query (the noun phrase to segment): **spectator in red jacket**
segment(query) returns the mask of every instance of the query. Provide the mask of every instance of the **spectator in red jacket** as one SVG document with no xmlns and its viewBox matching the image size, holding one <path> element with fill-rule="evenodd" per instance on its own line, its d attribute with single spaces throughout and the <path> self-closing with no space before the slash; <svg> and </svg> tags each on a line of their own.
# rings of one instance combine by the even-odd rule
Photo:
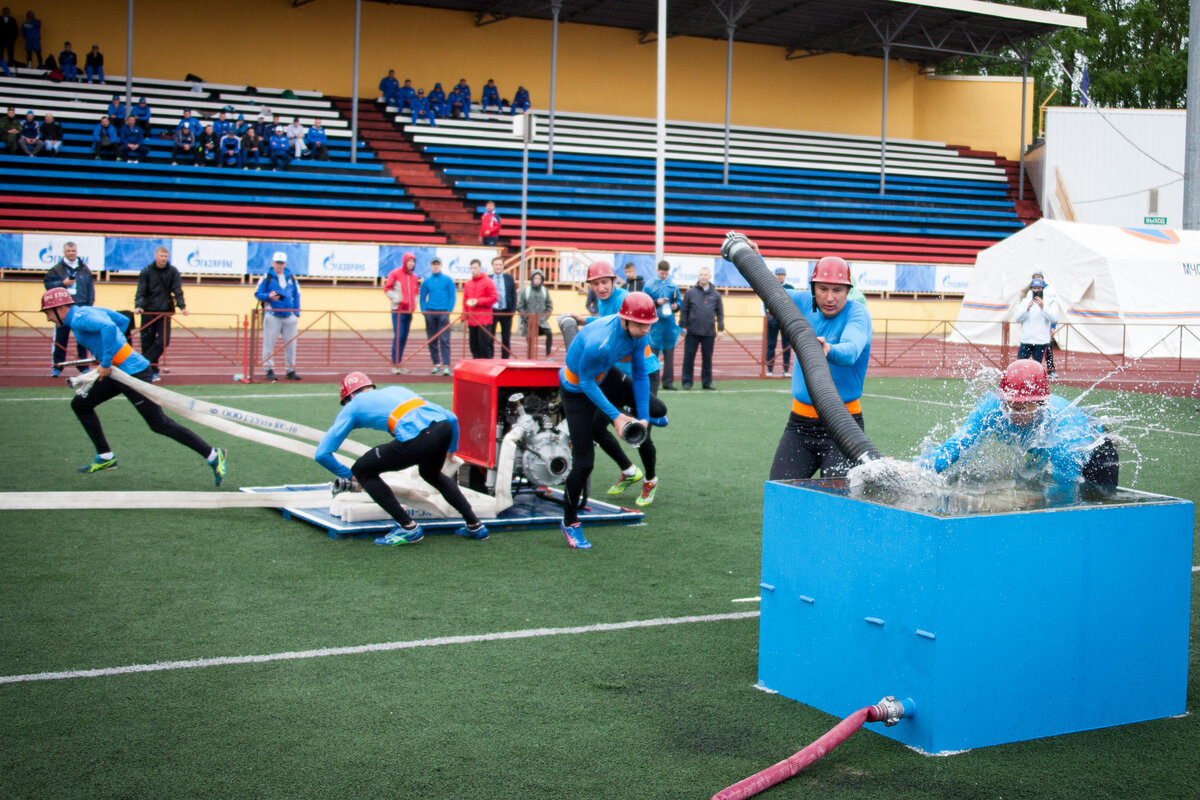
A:
<svg viewBox="0 0 1200 800">
<path fill-rule="evenodd" d="M 470 263 L 471 277 L 464 286 L 464 320 L 468 328 L 469 347 L 473 358 L 491 358 L 493 354 L 493 339 L 491 333 L 493 318 L 492 308 L 498 299 L 497 291 L 491 278 L 484 274 L 481 263 L 478 259 L 472 259 Z"/>
<path fill-rule="evenodd" d="M 495 211 L 495 203 L 489 200 L 486 205 L 486 210 L 482 220 L 480 234 L 483 245 L 499 245 L 499 235 L 502 223 L 501 219 Z"/>
<path fill-rule="evenodd" d="M 419 293 L 420 279 L 415 275 L 416 259 L 414 253 L 408 252 L 402 257 L 402 266 L 392 270 L 385 280 L 384 291 L 390 301 L 393 327 L 393 336 L 391 352 L 392 374 L 407 374 L 410 370 L 400 365 L 402 359 Z"/>
</svg>

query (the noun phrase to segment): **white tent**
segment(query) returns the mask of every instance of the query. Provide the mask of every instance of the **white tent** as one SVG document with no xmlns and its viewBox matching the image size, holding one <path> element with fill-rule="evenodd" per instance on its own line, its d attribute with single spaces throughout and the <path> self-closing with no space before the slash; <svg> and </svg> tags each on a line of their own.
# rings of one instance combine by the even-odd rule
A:
<svg viewBox="0 0 1200 800">
<path fill-rule="evenodd" d="M 1200 232 L 1150 228 L 1122 228 L 1043 219 L 978 254 L 951 340 L 995 345 L 1001 343 L 1001 322 L 1011 321 L 1033 272 L 1041 270 L 1057 294 L 1060 331 L 1056 341 L 1070 350 L 1142 357 L 1200 357 Z M 1017 344 L 1020 324 L 1011 325 L 1010 343 Z"/>
</svg>

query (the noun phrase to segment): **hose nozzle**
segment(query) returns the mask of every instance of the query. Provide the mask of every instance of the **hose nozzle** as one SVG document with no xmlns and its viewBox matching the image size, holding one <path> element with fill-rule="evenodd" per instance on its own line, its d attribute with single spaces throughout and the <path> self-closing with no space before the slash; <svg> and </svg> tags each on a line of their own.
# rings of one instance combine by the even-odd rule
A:
<svg viewBox="0 0 1200 800">
<path fill-rule="evenodd" d="M 638 420 L 632 420 L 625 425 L 620 434 L 623 441 L 634 447 L 638 447 L 646 440 L 648 433 L 647 427 Z"/>
</svg>

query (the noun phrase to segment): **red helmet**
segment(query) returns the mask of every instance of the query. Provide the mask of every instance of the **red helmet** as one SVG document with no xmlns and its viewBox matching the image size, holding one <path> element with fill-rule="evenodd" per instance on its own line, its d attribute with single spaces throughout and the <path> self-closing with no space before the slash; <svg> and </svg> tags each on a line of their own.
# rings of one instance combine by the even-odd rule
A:
<svg viewBox="0 0 1200 800">
<path fill-rule="evenodd" d="M 618 313 L 620 318 L 634 322 L 652 324 L 657 321 L 657 315 L 655 303 L 649 294 L 639 291 L 627 294 Z"/>
<path fill-rule="evenodd" d="M 602 261 L 596 261 L 589 265 L 586 280 L 588 282 L 604 278 L 609 278 L 616 279 L 616 275 L 613 267 L 610 262 Z"/>
<path fill-rule="evenodd" d="M 367 387 L 375 387 L 373 381 L 365 374 L 361 372 L 353 372 L 346 375 L 341 382 L 340 391 L 340 401 L 343 406 L 358 391 Z"/>
<path fill-rule="evenodd" d="M 75 304 L 74 298 L 66 288 L 60 287 L 56 287 L 48 290 L 43 294 L 41 301 L 41 310 L 44 311 L 57 307 L 70 306 Z"/>
<path fill-rule="evenodd" d="M 1031 359 L 1021 359 L 1013 362 L 1005 369 L 1000 381 L 999 392 L 1002 399 L 1011 402 L 1042 402 L 1048 399 L 1049 391 L 1047 373 L 1042 364 Z"/>
<path fill-rule="evenodd" d="M 827 256 L 820 259 L 817 263 L 810 279 L 810 283 L 818 282 L 836 284 L 852 285 L 850 269 L 848 263 L 842 258 L 835 256 Z"/>
</svg>

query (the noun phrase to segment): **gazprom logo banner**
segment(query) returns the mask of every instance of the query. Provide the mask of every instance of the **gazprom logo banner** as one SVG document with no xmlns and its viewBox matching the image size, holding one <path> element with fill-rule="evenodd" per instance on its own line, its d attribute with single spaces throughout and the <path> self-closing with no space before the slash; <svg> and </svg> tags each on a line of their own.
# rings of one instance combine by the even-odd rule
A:
<svg viewBox="0 0 1200 800">
<path fill-rule="evenodd" d="M 380 247 L 374 245 L 310 243 L 308 255 L 308 276 L 344 278 L 360 278 L 373 279 L 379 276 Z"/>
<path fill-rule="evenodd" d="M 896 290 L 896 265 L 891 263 L 867 262 L 856 261 L 851 263 L 851 274 L 855 286 L 862 292 L 891 292 Z"/>
<path fill-rule="evenodd" d="M 490 274 L 490 261 L 501 253 L 498 248 L 446 247 L 438 247 L 435 252 L 437 257 L 442 263 L 444 272 L 457 281 L 462 281 L 470 278 L 470 261 L 478 258 L 485 274 Z"/>
<path fill-rule="evenodd" d="M 35 270 L 49 270 L 59 261 L 63 253 L 63 246 L 67 241 L 76 243 L 78 257 L 86 263 L 92 272 L 99 272 L 105 269 L 105 237 L 52 234 L 25 234 L 23 238 L 21 264 L 21 268 Z"/>
<path fill-rule="evenodd" d="M 969 266 L 936 266 L 935 280 L 938 292 L 948 294 L 966 294 L 974 268 Z"/>
<path fill-rule="evenodd" d="M 247 271 L 247 244 L 243 241 L 188 239 L 173 239 L 171 245 L 171 261 L 181 272 L 189 274 L 244 275 Z"/>
<path fill-rule="evenodd" d="M 709 256 L 694 256 L 675 255 L 666 257 L 672 266 L 671 276 L 680 287 L 689 287 L 697 282 L 698 275 L 701 268 L 708 268 L 712 276 L 712 282 L 717 285 L 717 263 L 720 259 Z M 735 272 L 736 268 L 729 265 Z"/>
</svg>

